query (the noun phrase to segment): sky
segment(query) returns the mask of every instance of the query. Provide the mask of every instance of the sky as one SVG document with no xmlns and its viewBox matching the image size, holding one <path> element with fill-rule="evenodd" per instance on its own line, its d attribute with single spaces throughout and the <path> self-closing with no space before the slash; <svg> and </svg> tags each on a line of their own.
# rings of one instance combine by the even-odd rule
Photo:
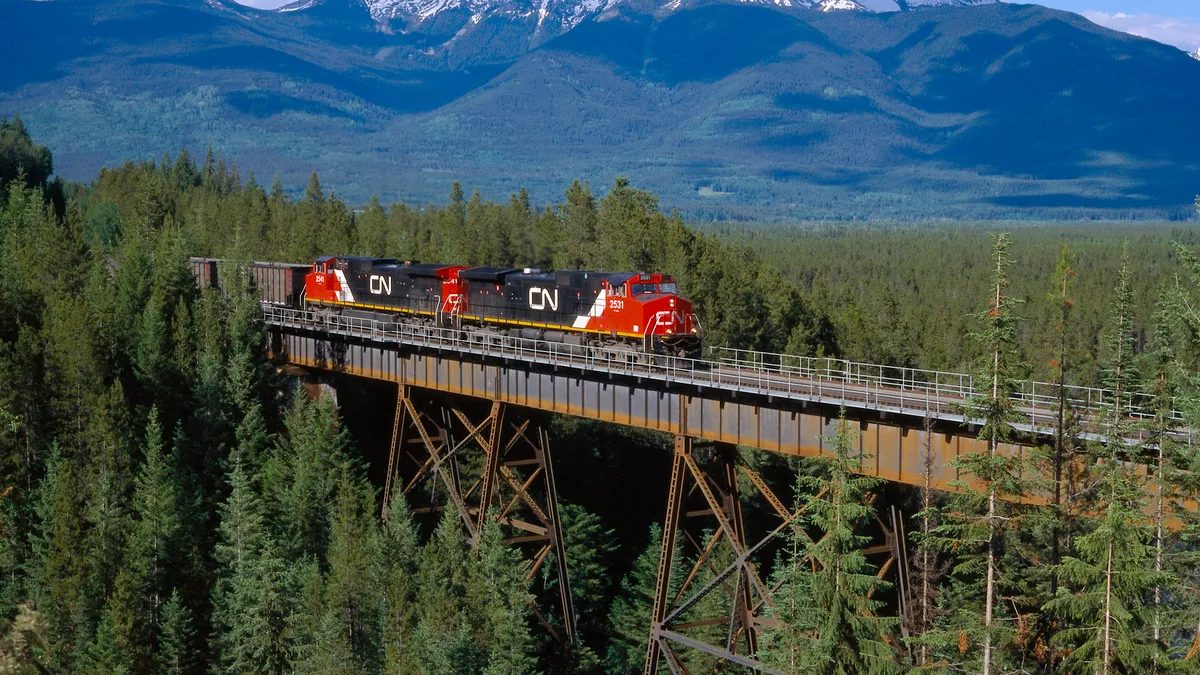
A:
<svg viewBox="0 0 1200 675">
<path fill-rule="evenodd" d="M 1038 4 L 1076 12 L 1103 26 L 1153 39 L 1191 51 L 1200 50 L 1200 0 L 1040 0 Z"/>
<path fill-rule="evenodd" d="M 1191 51 L 1200 50 L 1200 0 L 1037 0 L 1037 4 L 1076 12 L 1103 26 L 1153 39 Z M 275 8 L 292 0 L 236 0 L 243 4 L 263 8 Z"/>
</svg>

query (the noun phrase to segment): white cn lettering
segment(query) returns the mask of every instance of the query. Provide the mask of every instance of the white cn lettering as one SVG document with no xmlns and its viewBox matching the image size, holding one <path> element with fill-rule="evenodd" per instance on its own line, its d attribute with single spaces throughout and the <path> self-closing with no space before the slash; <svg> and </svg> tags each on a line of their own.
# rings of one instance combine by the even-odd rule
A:
<svg viewBox="0 0 1200 675">
<path fill-rule="evenodd" d="M 392 281 L 390 277 L 386 277 L 379 275 L 371 275 L 369 279 L 369 289 L 372 294 L 384 294 L 391 295 L 392 289 Z"/>
<path fill-rule="evenodd" d="M 551 311 L 557 311 L 559 302 L 558 289 L 554 289 L 552 292 L 539 287 L 530 287 L 528 299 L 530 308 L 536 310 L 545 310 L 548 306 Z"/>
</svg>

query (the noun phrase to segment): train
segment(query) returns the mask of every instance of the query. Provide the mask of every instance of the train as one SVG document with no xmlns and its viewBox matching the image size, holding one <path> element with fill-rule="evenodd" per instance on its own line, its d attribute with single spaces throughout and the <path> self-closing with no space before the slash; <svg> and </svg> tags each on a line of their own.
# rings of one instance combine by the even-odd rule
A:
<svg viewBox="0 0 1200 675">
<path fill-rule="evenodd" d="M 485 340 L 491 336 L 515 336 L 523 339 L 563 343 L 581 351 L 593 348 L 616 349 L 656 355 L 699 357 L 702 345 L 701 328 L 690 300 L 679 295 L 678 284 L 671 274 L 564 270 L 546 273 L 536 268 L 480 267 L 358 256 L 321 256 L 310 264 L 250 263 L 250 274 L 266 304 L 311 310 L 319 314 L 356 317 L 384 323 L 417 323 L 461 330 L 467 338 Z M 193 271 L 200 286 L 221 286 L 217 259 L 192 258 Z"/>
</svg>

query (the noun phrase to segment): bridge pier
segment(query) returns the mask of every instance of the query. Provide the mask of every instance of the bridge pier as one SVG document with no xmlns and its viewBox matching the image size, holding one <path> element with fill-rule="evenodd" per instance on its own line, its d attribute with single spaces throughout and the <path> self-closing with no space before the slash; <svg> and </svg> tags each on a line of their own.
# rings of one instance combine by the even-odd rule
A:
<svg viewBox="0 0 1200 675">
<path fill-rule="evenodd" d="M 706 653 L 719 660 L 766 672 L 757 659 L 759 625 L 765 624 L 760 612 L 772 604 L 771 590 L 762 578 L 756 556 L 797 516 L 786 509 L 757 473 L 740 463 L 737 446 L 699 441 L 680 435 L 675 438 L 674 455 L 652 612 L 649 642 L 643 673 L 655 675 L 663 658 L 673 673 L 688 672 L 675 648 L 680 645 Z M 748 543 L 738 486 L 739 469 L 784 516 L 784 524 L 752 545 Z M 712 608 L 714 593 L 726 609 L 719 615 L 699 615 L 692 611 L 701 606 Z M 696 558 L 685 570 L 679 546 L 689 546 Z M 732 560 L 717 564 L 719 546 Z M 704 637 L 687 634 L 698 630 L 708 634 Z M 682 582 L 675 584 L 676 573 L 683 574 Z M 719 637 L 711 628 L 724 627 Z M 706 542 L 703 533 L 712 531 Z"/>
<path fill-rule="evenodd" d="M 758 660 L 759 630 L 774 623 L 763 611 L 774 605 L 772 595 L 777 589 L 764 579 L 761 571 L 777 550 L 771 543 L 781 543 L 780 535 L 790 530 L 805 541 L 811 541 L 799 521 L 806 508 L 790 510 L 758 473 L 741 461 L 738 446 L 697 440 L 682 435 L 676 436 L 657 573 L 644 675 L 657 675 L 660 660 L 676 675 L 689 672 L 677 647 L 703 652 L 717 659 L 712 672 L 718 672 L 722 663 L 733 663 L 759 672 L 774 673 Z M 899 602 L 904 606 L 904 560 L 898 528 L 901 519 L 892 508 L 890 525 L 878 516 L 875 520 L 884 543 L 864 549 L 866 555 L 881 558 L 876 573 L 881 579 L 894 572 L 898 579 Z M 748 539 L 739 486 L 739 473 L 768 504 L 779 524 L 757 541 Z M 719 614 L 712 613 L 712 596 L 720 597 L 726 610 Z M 688 566 L 680 548 L 687 547 L 694 559 Z M 724 547 L 724 564 L 717 564 L 719 547 Z M 713 627 L 723 627 L 720 635 L 711 632 Z M 709 614 L 695 612 L 703 606 Z M 713 532 L 705 541 L 702 532 Z M 677 574 L 684 575 L 677 584 Z"/>
<path fill-rule="evenodd" d="M 576 638 L 576 619 L 571 592 L 549 442 L 546 432 L 529 417 L 521 418 L 521 410 L 493 400 L 485 408 L 468 399 L 450 397 L 441 404 L 418 394 L 416 389 L 401 383 L 397 389 L 397 400 L 384 494 L 399 489 L 411 503 L 424 494 L 430 504 L 414 512 L 438 510 L 438 493 L 441 489 L 469 533 L 472 548 L 477 548 L 488 518 L 501 524 L 506 543 L 530 548 L 526 579 L 531 581 L 550 558 L 554 561 L 561 623 L 557 629 L 535 604 L 534 614 L 556 639 L 572 641 Z M 388 518 L 386 499 L 381 516 Z"/>
</svg>

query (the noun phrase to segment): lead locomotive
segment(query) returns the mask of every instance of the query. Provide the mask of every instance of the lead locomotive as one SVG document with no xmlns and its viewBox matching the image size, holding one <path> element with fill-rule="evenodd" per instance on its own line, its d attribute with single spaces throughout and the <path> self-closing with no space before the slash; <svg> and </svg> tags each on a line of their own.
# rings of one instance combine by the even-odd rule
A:
<svg viewBox="0 0 1200 675">
<path fill-rule="evenodd" d="M 679 296 L 676 282 L 670 275 L 574 271 L 544 273 L 534 269 L 423 264 L 380 258 L 345 256 L 318 257 L 305 279 L 304 303 L 337 310 L 343 314 L 395 321 L 397 314 L 436 325 L 460 327 L 483 338 L 487 335 L 516 335 L 525 338 L 585 346 L 618 346 L 648 353 L 698 357 L 700 350 L 700 331 L 690 301 Z"/>
</svg>

